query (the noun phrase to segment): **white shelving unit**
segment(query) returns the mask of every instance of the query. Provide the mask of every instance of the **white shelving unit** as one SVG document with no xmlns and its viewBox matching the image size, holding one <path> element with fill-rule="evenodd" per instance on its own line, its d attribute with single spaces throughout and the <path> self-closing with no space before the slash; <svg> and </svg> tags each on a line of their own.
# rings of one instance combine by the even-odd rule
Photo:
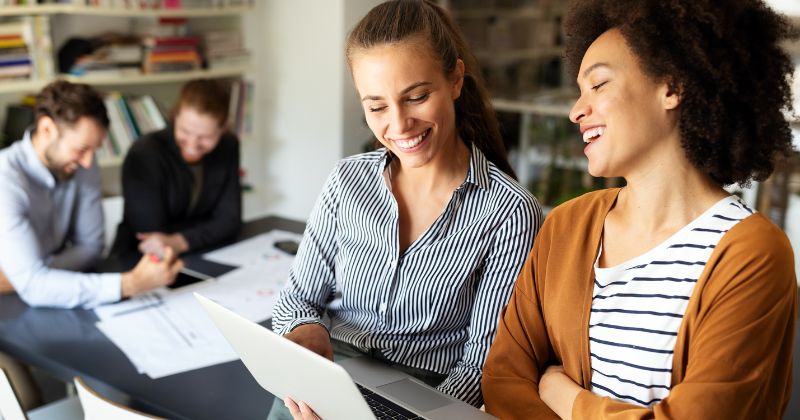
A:
<svg viewBox="0 0 800 420">
<path fill-rule="evenodd" d="M 208 8 L 168 9 L 144 9 L 97 7 L 74 4 L 45 4 L 41 5 L 0 7 L 0 19 L 27 16 L 49 16 L 49 33 L 52 38 L 53 60 L 61 39 L 57 39 L 54 29 L 59 29 L 62 36 L 88 36 L 111 29 L 126 32 L 135 19 L 154 19 L 164 17 L 178 17 L 187 18 L 191 29 L 195 22 L 202 30 L 213 29 L 219 25 L 227 30 L 232 28 L 242 30 L 241 23 L 245 15 L 254 11 L 254 6 L 232 6 Z M 183 72 L 121 75 L 91 75 L 82 77 L 60 74 L 51 79 L 12 80 L 0 81 L 0 117 L 3 117 L 6 104 L 14 102 L 26 94 L 34 94 L 54 79 L 61 79 L 93 85 L 101 90 L 108 88 L 125 92 L 133 91 L 137 94 L 150 94 L 168 106 L 177 94 L 180 84 L 195 78 L 233 78 L 242 77 L 253 71 L 249 65 Z M 125 157 L 102 158 L 99 162 L 103 176 L 103 188 L 106 193 L 114 194 L 120 192 L 120 167 Z M 69 23 L 65 26 L 55 27 L 64 23 Z"/>
<path fill-rule="evenodd" d="M 165 83 L 182 82 L 197 78 L 226 78 L 242 76 L 250 71 L 250 67 L 234 67 L 221 69 L 151 74 L 139 74 L 127 76 L 91 76 L 81 77 L 61 74 L 57 78 L 68 80 L 72 82 L 88 84 L 94 86 L 121 86 L 144 85 Z M 25 93 L 37 91 L 44 87 L 51 80 L 23 80 L 25 81 L 0 82 L 0 94 Z"/>
<path fill-rule="evenodd" d="M 185 17 L 189 18 L 204 17 L 217 17 L 225 15 L 239 15 L 250 12 L 254 9 L 248 6 L 233 6 L 214 8 L 161 9 L 134 9 L 62 4 L 46 4 L 42 5 L 16 6 L 3 6 L 0 10 L 0 16 L 41 15 L 69 14 L 76 15 L 114 16 L 125 17 Z"/>
</svg>

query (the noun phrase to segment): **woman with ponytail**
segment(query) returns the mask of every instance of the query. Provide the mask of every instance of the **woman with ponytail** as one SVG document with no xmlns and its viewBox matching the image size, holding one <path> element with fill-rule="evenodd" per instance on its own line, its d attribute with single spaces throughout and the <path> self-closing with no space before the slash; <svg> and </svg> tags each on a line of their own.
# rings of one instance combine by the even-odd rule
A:
<svg viewBox="0 0 800 420">
<path fill-rule="evenodd" d="M 482 404 L 480 381 L 484 360 L 495 333 L 497 318 L 543 219 L 538 203 L 514 178 L 485 89 L 473 57 L 451 19 L 439 7 L 426 0 L 389 1 L 373 8 L 354 28 L 347 39 L 346 56 L 367 123 L 383 148 L 341 160 L 334 168 L 310 218 L 288 282 L 273 311 L 273 330 L 326 357 L 364 353 L 405 371 L 444 392 L 478 407 Z M 314 418 L 313 409 L 287 399 L 286 404 L 295 418 Z M 277 419 L 284 404 L 276 403 L 270 416 Z"/>
</svg>

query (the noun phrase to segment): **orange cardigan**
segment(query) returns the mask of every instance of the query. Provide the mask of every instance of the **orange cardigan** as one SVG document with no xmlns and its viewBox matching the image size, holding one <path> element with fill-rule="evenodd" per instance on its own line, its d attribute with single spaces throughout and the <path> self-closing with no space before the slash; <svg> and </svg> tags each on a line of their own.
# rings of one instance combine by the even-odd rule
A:
<svg viewBox="0 0 800 420">
<path fill-rule="evenodd" d="M 672 388 L 668 397 L 652 407 L 642 407 L 595 395 L 587 389 L 591 382 L 588 330 L 593 288 L 593 267 L 606 215 L 616 200 L 618 188 L 590 193 L 555 208 L 546 220 L 518 279 L 508 305 L 501 314 L 497 335 L 484 366 L 482 388 L 487 412 L 504 419 L 558 418 L 540 399 L 538 389 L 539 374 L 548 366 L 562 364 L 567 375 L 584 389 L 576 397 L 572 414 L 575 419 L 717 418 L 722 419 L 780 419 L 791 396 L 791 374 L 797 298 L 792 249 L 784 233 L 760 214 L 755 214 L 738 223 L 721 239 L 696 285 L 687 307 L 677 338 L 673 361 Z"/>
</svg>

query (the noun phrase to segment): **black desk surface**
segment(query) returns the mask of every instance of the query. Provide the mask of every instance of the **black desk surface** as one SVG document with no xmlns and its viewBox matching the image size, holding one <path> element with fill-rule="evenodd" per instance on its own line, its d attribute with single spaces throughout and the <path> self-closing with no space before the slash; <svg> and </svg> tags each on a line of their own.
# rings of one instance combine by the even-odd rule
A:
<svg viewBox="0 0 800 420">
<path fill-rule="evenodd" d="M 143 374 L 139 374 L 126 356 L 95 327 L 96 317 L 91 310 L 32 309 L 27 306 L 15 295 L 1 295 L 0 300 L 0 350 L 67 382 L 75 376 L 81 376 L 102 393 L 148 413 L 175 419 L 265 419 L 274 398 L 258 385 L 240 361 L 229 362 L 154 380 Z M 302 232 L 304 223 L 273 217 L 268 217 L 244 224 L 240 240 L 274 229 Z M 184 257 L 187 267 L 212 275 L 222 274 L 232 268 L 201 260 L 198 253 Z"/>
</svg>

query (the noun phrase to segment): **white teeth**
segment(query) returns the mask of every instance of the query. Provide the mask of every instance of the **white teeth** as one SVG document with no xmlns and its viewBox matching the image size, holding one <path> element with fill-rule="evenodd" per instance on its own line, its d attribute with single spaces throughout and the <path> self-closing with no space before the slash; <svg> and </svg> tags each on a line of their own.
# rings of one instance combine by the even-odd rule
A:
<svg viewBox="0 0 800 420">
<path fill-rule="evenodd" d="M 415 137 L 409 140 L 395 140 L 395 143 L 401 148 L 406 149 L 410 149 L 416 147 L 422 140 L 427 132 L 427 129 L 426 131 Z"/>
<path fill-rule="evenodd" d="M 584 132 L 583 135 L 583 140 L 585 143 L 589 143 L 595 139 L 597 137 L 599 137 L 603 135 L 605 131 L 605 127 L 595 127 Z"/>
</svg>

